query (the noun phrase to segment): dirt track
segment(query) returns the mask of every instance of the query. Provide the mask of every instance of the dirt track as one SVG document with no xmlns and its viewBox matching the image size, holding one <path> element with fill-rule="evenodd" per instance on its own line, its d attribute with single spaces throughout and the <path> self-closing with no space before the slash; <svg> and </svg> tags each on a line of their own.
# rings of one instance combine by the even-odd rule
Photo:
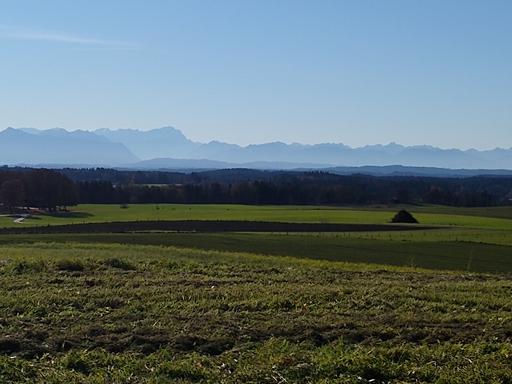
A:
<svg viewBox="0 0 512 384">
<path fill-rule="evenodd" d="M 294 223 L 250 221 L 213 221 L 192 220 L 188 221 L 141 221 L 119 222 L 91 223 L 33 227 L 1 228 L 0 234 L 41 234 L 64 233 L 116 233 L 146 231 L 205 232 L 356 232 L 379 231 L 406 231 L 430 229 L 435 227 L 412 225 L 380 224 L 338 224 L 316 223 Z"/>
</svg>

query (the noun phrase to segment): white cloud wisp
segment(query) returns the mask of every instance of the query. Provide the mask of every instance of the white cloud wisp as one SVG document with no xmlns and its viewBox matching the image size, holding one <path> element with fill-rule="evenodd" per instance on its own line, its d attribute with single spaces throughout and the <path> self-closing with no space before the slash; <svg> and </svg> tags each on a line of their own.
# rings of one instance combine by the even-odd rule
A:
<svg viewBox="0 0 512 384">
<path fill-rule="evenodd" d="M 116 49 L 135 49 L 139 46 L 135 44 L 127 42 L 116 41 L 84 37 L 66 34 L 56 33 L 41 31 L 35 31 L 27 30 L 0 25 L 0 38 L 34 41 L 41 41 L 72 44 L 79 45 L 85 45 L 102 47 Z"/>
</svg>

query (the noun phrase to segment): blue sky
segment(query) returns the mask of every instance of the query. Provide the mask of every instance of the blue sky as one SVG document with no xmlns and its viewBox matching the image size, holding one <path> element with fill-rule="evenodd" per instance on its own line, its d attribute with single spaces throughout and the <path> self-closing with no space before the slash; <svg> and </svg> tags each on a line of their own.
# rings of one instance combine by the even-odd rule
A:
<svg viewBox="0 0 512 384">
<path fill-rule="evenodd" d="M 0 126 L 82 129 L 106 127 L 143 129 L 172 125 L 193 139 L 203 141 L 215 139 L 243 144 L 272 141 L 315 143 L 320 142 L 341 142 L 354 146 L 395 141 L 404 144 L 429 144 L 443 147 L 474 148 L 512 147 L 512 1 L 486 0 L 387 0 L 336 0 L 208 1 L 50 0 L 44 1 L 4 0 L 0 14 Z"/>
</svg>

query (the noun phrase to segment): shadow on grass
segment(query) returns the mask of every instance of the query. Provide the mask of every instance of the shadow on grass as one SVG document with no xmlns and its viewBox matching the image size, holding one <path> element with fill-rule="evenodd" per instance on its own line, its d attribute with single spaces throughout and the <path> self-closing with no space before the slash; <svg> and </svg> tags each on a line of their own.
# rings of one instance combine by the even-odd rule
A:
<svg viewBox="0 0 512 384">
<path fill-rule="evenodd" d="M 61 218 L 88 218 L 93 216 L 92 214 L 85 212 L 70 212 L 61 211 L 57 212 L 45 212 L 43 215 L 45 216 Z"/>
</svg>

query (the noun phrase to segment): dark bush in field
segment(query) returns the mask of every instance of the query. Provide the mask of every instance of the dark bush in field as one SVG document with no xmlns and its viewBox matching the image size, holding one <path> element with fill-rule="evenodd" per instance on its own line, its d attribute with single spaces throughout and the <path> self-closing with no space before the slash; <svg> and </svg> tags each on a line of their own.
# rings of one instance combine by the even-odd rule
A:
<svg viewBox="0 0 512 384">
<path fill-rule="evenodd" d="M 409 212 L 405 210 L 401 210 L 392 218 L 391 222 L 394 223 L 409 223 L 413 224 L 414 223 L 418 223 L 417 219 Z"/>
</svg>

